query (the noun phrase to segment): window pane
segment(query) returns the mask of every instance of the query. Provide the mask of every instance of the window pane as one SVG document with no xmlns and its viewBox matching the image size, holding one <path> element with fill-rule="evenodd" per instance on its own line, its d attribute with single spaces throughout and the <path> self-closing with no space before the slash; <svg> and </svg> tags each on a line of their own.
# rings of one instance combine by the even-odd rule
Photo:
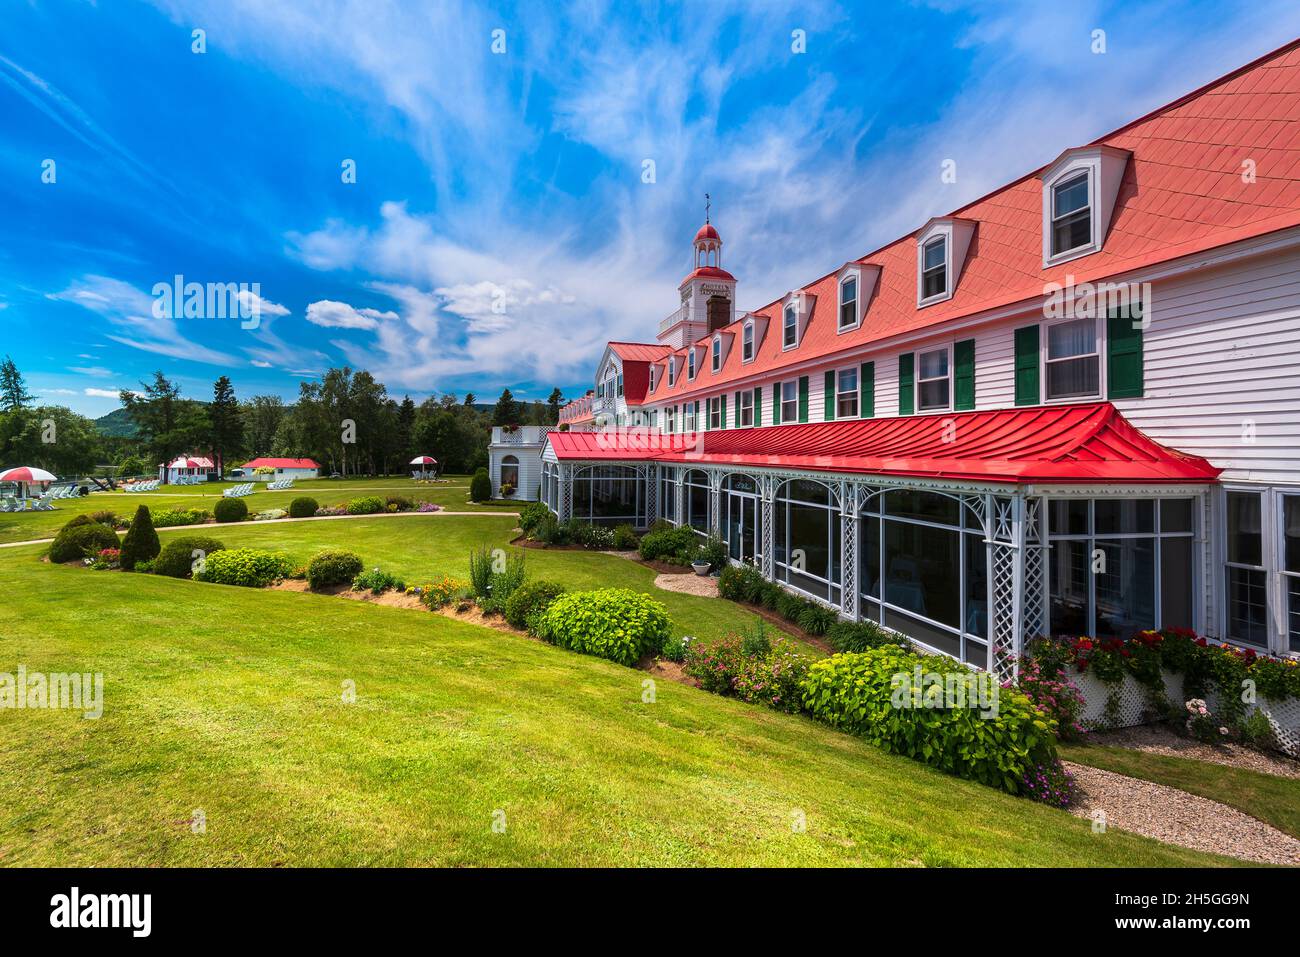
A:
<svg viewBox="0 0 1300 957">
<path fill-rule="evenodd" d="M 847 279 L 841 286 L 841 296 L 840 300 L 841 304 L 853 303 L 856 299 L 856 279 Z"/>
<path fill-rule="evenodd" d="M 1154 501 L 1149 499 L 1107 499 L 1095 501 L 1095 530 L 1097 534 L 1124 534 L 1149 533 L 1154 531 Z"/>
<path fill-rule="evenodd" d="M 1083 208 L 1088 205 L 1088 178 L 1085 172 L 1056 186 L 1053 191 L 1054 217 L 1059 217 Z"/>
<path fill-rule="evenodd" d="M 1149 538 L 1116 540 L 1096 540 L 1096 547 L 1103 557 L 1102 569 L 1095 577 L 1095 636 L 1129 638 L 1135 632 L 1153 627 L 1155 623 L 1154 602 L 1154 540 Z"/>
<path fill-rule="evenodd" d="M 1162 532 L 1192 532 L 1193 499 L 1163 499 L 1160 504 L 1160 527 Z"/>
<path fill-rule="evenodd" d="M 1263 647 L 1267 645 L 1267 610 L 1265 572 L 1227 568 L 1228 611 L 1227 636 L 1229 640 Z"/>
<path fill-rule="evenodd" d="M 988 626 L 987 605 L 987 551 L 982 535 L 968 533 L 965 537 L 966 556 L 965 560 L 966 604 L 963 628 L 968 633 L 983 636 L 987 635 Z"/>
<path fill-rule="evenodd" d="M 1049 502 L 1050 518 L 1050 535 L 1086 535 L 1089 531 L 1088 515 L 1089 511 L 1089 501 L 1081 499 L 1056 499 Z"/>
<path fill-rule="evenodd" d="M 1094 356 L 1084 358 L 1046 363 L 1046 376 L 1047 382 L 1046 395 L 1047 399 L 1058 399 L 1099 395 L 1099 358 Z"/>
<path fill-rule="evenodd" d="M 948 388 L 949 384 L 947 378 L 933 381 L 921 383 L 919 405 L 922 410 L 937 409 L 945 409 L 949 406 L 948 397 Z"/>
<path fill-rule="evenodd" d="M 1193 628 L 1193 564 L 1194 542 L 1191 537 L 1161 538 L 1160 544 L 1161 558 L 1161 627 Z"/>
<path fill-rule="evenodd" d="M 891 604 L 955 628 L 962 627 L 961 607 L 963 603 L 960 585 L 959 532 L 895 521 L 884 521 L 885 554 L 885 601 Z"/>
<path fill-rule="evenodd" d="M 1058 541 L 1052 544 L 1050 551 L 1050 617 L 1049 626 L 1052 635 L 1074 637 L 1088 635 L 1090 631 L 1088 602 L 1089 582 L 1089 550 L 1087 541 Z"/>
<path fill-rule="evenodd" d="M 960 655 L 960 641 L 957 636 L 935 626 L 886 607 L 884 614 L 884 625 L 901 632 L 928 646 L 956 657 Z"/>
<path fill-rule="evenodd" d="M 1289 639 L 1289 650 L 1293 652 L 1300 652 L 1300 577 L 1285 576 L 1284 580 L 1288 595 L 1288 616 L 1287 623 Z"/>
<path fill-rule="evenodd" d="M 1283 568 L 1288 571 L 1295 572 L 1300 572 L 1300 496 L 1289 496 L 1283 496 L 1283 527 L 1284 543 Z"/>
<path fill-rule="evenodd" d="M 841 393 L 857 391 L 857 370 L 845 370 L 838 373 L 838 386 L 837 391 Z"/>
<path fill-rule="evenodd" d="M 926 299 L 946 292 L 946 269 L 941 266 L 932 271 L 924 272 L 923 277 L 922 299 Z"/>
<path fill-rule="evenodd" d="M 955 499 L 945 495 L 917 490 L 895 490 L 884 493 L 885 513 L 890 516 L 916 519 L 955 527 L 959 525 L 959 511 L 960 503 Z"/>
<path fill-rule="evenodd" d="M 925 379 L 932 379 L 946 377 L 948 373 L 948 354 L 946 349 L 921 353 L 919 361 L 920 367 L 920 378 Z"/>
<path fill-rule="evenodd" d="M 837 408 L 836 412 L 837 418 L 854 418 L 858 416 L 858 396 L 856 391 L 845 393 L 840 395 L 837 400 Z"/>
<path fill-rule="evenodd" d="M 1048 327 L 1048 359 L 1069 358 L 1097 353 L 1096 342 L 1096 322 L 1091 317 L 1068 322 L 1055 324 Z"/>
<path fill-rule="evenodd" d="M 1226 499 L 1228 534 L 1228 562 L 1257 566 L 1262 564 L 1261 499 L 1257 493 L 1227 492 Z"/>
<path fill-rule="evenodd" d="M 1056 222 L 1053 227 L 1052 240 L 1052 252 L 1056 254 L 1088 245 L 1091 241 L 1091 224 L 1089 211 L 1085 210 L 1070 215 Z"/>
<path fill-rule="evenodd" d="M 880 598 L 880 520 L 875 517 L 864 516 L 861 521 L 860 532 L 860 547 L 859 570 L 861 594 L 865 597 Z M 879 621 L 878 612 L 872 619 Z"/>
<path fill-rule="evenodd" d="M 924 261 L 923 268 L 927 270 L 937 267 L 943 266 L 945 262 L 945 240 L 941 238 L 933 241 L 926 245 L 924 252 Z"/>
</svg>

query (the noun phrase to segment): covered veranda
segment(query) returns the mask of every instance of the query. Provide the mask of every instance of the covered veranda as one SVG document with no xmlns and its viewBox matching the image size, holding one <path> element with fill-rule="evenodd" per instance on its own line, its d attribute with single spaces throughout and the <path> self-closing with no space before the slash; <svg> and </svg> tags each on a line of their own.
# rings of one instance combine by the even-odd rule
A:
<svg viewBox="0 0 1300 957">
<path fill-rule="evenodd" d="M 1108 403 L 664 435 L 644 430 L 592 433 L 550 433 L 543 454 L 542 498 L 559 517 L 647 525 L 659 518 L 725 539 L 733 560 L 754 563 L 768 579 L 835 609 L 847 620 L 869 619 L 905 633 L 924 646 L 1002 675 L 1010 674 L 1025 640 L 1040 634 L 1122 635 L 1150 627 L 1183 626 L 1203 631 L 1208 616 L 1205 554 L 1210 490 L 1219 472 L 1205 460 L 1170 450 L 1141 433 Z"/>
</svg>

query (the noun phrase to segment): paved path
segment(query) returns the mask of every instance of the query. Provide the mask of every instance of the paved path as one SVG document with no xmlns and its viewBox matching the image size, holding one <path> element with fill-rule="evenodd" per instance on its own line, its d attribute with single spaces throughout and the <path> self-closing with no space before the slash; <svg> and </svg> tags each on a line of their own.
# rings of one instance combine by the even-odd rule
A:
<svg viewBox="0 0 1300 957">
<path fill-rule="evenodd" d="M 315 516 L 298 518 L 269 519 L 260 521 L 248 520 L 240 522 L 222 523 L 206 523 L 195 525 L 169 526 L 155 529 L 160 533 L 181 530 L 227 528 L 248 525 L 264 526 L 292 522 L 326 521 L 331 520 L 417 517 L 459 516 L 502 516 L 519 517 L 519 512 L 495 511 L 452 511 L 443 509 L 435 512 L 418 512 L 376 513 L 364 515 Z M 49 543 L 53 541 L 53 537 L 16 542 L 0 543 L 0 549 Z"/>
</svg>

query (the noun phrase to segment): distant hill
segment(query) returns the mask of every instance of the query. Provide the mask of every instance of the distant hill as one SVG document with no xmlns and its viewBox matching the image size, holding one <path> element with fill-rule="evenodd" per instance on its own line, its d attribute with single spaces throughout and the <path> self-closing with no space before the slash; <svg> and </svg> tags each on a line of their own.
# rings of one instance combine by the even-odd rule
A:
<svg viewBox="0 0 1300 957">
<path fill-rule="evenodd" d="M 95 427 L 102 435 L 110 437 L 134 437 L 138 429 L 125 408 L 119 408 L 94 420 Z"/>
</svg>

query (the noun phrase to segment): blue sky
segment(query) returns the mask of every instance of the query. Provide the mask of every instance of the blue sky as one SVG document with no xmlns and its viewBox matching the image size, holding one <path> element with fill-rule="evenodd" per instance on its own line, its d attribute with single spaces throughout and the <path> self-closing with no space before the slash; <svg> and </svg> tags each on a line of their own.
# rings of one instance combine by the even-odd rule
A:
<svg viewBox="0 0 1300 957">
<path fill-rule="evenodd" d="M 117 407 L 116 393 L 161 368 L 192 396 L 206 398 L 217 375 L 230 374 L 239 394 L 296 394 L 298 382 L 336 363 L 371 369 L 396 395 L 472 391 L 489 400 L 507 385 L 524 398 L 581 394 L 607 339 L 652 340 L 659 319 L 673 310 L 708 190 L 742 308 L 755 308 L 804 283 L 1281 44 L 1300 33 L 1300 7 L 1289 1 L 1157 3 L 880 3 L 486 4 L 255 0 L 5 1 L 0 28 L 0 320 L 5 345 L 41 398 L 96 416 Z M 188 281 L 258 283 L 265 304 L 256 330 L 229 319 L 154 319 L 150 289 L 179 273 Z M 1106 53 L 1092 53 L 1093 30 L 1105 30 Z M 956 183 L 940 180 L 946 159 L 956 161 Z M 193 52 L 193 29 L 203 29 L 207 52 Z M 355 161 L 356 183 L 343 183 L 343 161 Z M 43 162 L 54 159 L 55 183 L 42 183 Z M 505 53 L 493 52 L 493 30 L 504 30 Z M 792 31 L 804 31 L 806 51 L 795 52 Z M 642 182 L 646 159 L 654 162 L 654 183 Z"/>
</svg>

